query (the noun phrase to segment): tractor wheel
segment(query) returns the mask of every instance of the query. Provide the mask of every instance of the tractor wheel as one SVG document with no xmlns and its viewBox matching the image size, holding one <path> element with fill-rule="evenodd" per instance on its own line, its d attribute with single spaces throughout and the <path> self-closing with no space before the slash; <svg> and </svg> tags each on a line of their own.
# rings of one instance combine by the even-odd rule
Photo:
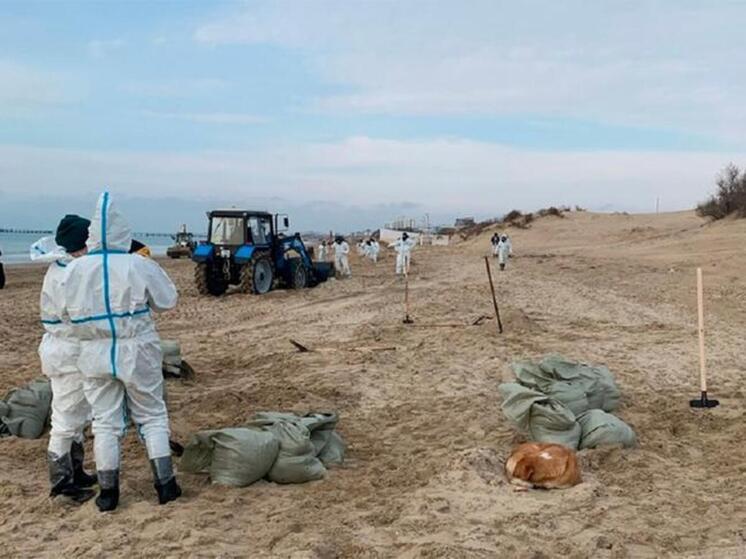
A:
<svg viewBox="0 0 746 559">
<path fill-rule="evenodd" d="M 214 273 L 212 267 L 206 263 L 199 263 L 195 269 L 195 284 L 200 295 L 207 295 L 220 296 L 226 292 L 228 285 L 225 279 Z"/>
<path fill-rule="evenodd" d="M 241 270 L 240 277 L 240 288 L 242 292 L 257 294 L 264 294 L 268 292 L 272 289 L 274 281 L 274 268 L 270 259 L 268 256 L 261 254 L 254 257 L 249 263 L 245 264 Z"/>
<path fill-rule="evenodd" d="M 4 264 L 0 263 L 0 289 L 3 289 L 5 285 L 5 274 L 4 270 L 3 265 Z"/>
<path fill-rule="evenodd" d="M 308 273 L 300 258 L 294 258 L 289 260 L 290 287 L 294 289 L 302 289 L 307 287 L 309 278 L 308 277 Z"/>
</svg>

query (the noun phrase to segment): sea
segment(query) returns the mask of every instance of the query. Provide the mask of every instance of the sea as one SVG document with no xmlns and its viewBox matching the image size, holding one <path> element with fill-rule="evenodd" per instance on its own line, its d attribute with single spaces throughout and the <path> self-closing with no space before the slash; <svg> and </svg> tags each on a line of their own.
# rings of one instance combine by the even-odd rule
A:
<svg viewBox="0 0 746 559">
<path fill-rule="evenodd" d="M 0 263 L 7 264 L 31 263 L 29 254 L 31 244 L 42 237 L 50 236 L 54 233 L 34 233 L 0 232 Z M 148 246 L 154 256 L 165 256 L 167 248 L 171 245 L 173 241 L 169 235 L 161 234 L 149 234 L 137 235 L 136 233 L 135 237 Z"/>
</svg>

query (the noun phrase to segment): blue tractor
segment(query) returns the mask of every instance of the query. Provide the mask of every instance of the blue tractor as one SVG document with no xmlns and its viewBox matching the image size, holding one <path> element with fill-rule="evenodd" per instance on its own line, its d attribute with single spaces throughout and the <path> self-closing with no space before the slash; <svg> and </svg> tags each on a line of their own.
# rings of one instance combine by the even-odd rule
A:
<svg viewBox="0 0 746 559">
<path fill-rule="evenodd" d="M 200 294 L 218 296 L 224 294 L 230 285 L 235 285 L 244 293 L 264 294 L 279 286 L 297 289 L 314 286 L 327 280 L 333 273 L 333 265 L 325 262 L 314 262 L 298 233 L 289 236 L 280 231 L 280 219 L 285 232 L 289 226 L 288 216 L 263 212 L 231 209 L 208 212 L 209 224 L 207 241 L 198 244 L 191 257 L 197 264 L 195 271 L 195 283 Z"/>
</svg>

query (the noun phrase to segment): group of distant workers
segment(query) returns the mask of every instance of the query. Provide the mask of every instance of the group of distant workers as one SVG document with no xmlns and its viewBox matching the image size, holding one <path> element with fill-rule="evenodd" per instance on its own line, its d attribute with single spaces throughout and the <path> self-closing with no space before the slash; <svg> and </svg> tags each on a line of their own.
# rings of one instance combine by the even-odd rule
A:
<svg viewBox="0 0 746 559">
<path fill-rule="evenodd" d="M 341 277 L 351 277 L 351 272 L 349 261 L 349 255 L 350 249 L 349 245 L 343 236 L 337 235 L 332 243 L 322 240 L 317 249 L 317 259 L 326 262 L 333 253 L 336 273 Z M 412 249 L 415 243 L 406 231 L 399 238 L 387 246 L 394 249 L 397 254 L 396 263 L 396 275 L 400 276 L 408 274 L 410 266 Z M 371 237 L 366 240 L 362 240 L 357 243 L 358 255 L 370 259 L 373 263 L 377 263 L 380 252 L 380 244 L 375 238 Z"/>
<path fill-rule="evenodd" d="M 493 256 L 497 258 L 500 270 L 504 271 L 506 267 L 508 259 L 513 253 L 512 242 L 507 234 L 500 234 L 496 232 L 491 238 L 492 252 Z"/>
</svg>

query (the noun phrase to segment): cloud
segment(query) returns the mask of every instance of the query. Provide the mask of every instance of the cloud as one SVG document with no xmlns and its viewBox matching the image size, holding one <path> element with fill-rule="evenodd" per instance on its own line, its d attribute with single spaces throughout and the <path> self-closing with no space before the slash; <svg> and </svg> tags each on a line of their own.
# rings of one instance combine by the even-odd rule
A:
<svg viewBox="0 0 746 559">
<path fill-rule="evenodd" d="M 153 197 L 175 196 L 188 197 L 220 196 L 226 198 L 264 197 L 277 192 L 298 204 L 329 199 L 345 205 L 365 207 L 378 203 L 414 202 L 427 211 L 449 213 L 499 214 L 511 208 L 534 209 L 551 204 L 579 204 L 587 207 L 634 211 L 650 210 L 659 195 L 666 210 L 691 208 L 712 190 L 716 174 L 730 159 L 739 164 L 739 155 L 689 152 L 534 151 L 460 139 L 441 139 L 414 141 L 353 137 L 339 142 L 287 145 L 248 151 L 210 151 L 191 153 L 152 153 L 58 150 L 0 145 L 0 167 L 6 192 L 18 194 L 36 192 L 71 194 L 98 190 L 105 185 L 128 194 Z"/>
<path fill-rule="evenodd" d="M 38 116 L 37 111 L 77 101 L 83 96 L 83 88 L 81 83 L 74 84 L 70 77 L 58 72 L 53 72 L 8 61 L 0 60 L 0 117 L 29 117 Z"/>
<path fill-rule="evenodd" d="M 190 121 L 195 123 L 208 124 L 243 125 L 249 125 L 262 124 L 268 122 L 268 118 L 255 115 L 243 113 L 178 113 L 147 111 L 143 111 L 142 114 L 150 117 Z"/>
<path fill-rule="evenodd" d="M 742 131 L 746 126 L 746 75 L 741 68 L 745 6 L 741 3 L 695 3 L 670 0 L 652 3 L 624 4 L 573 2 L 500 2 L 475 0 L 467 3 L 382 1 L 373 3 L 338 1 L 316 2 L 255 2 L 196 28 L 194 40 L 214 46 L 234 44 L 267 44 L 292 49 L 305 55 L 321 79 L 344 87 L 347 92 L 317 98 L 312 108 L 333 113 L 357 113 L 407 115 L 538 115 L 584 119 L 617 124 L 676 129 L 715 136 L 739 146 L 746 145 Z"/>
<path fill-rule="evenodd" d="M 101 40 L 95 39 L 88 42 L 88 51 L 90 56 L 96 59 L 103 59 L 108 57 L 113 52 L 122 48 L 126 45 L 125 40 L 119 39 Z"/>
<path fill-rule="evenodd" d="M 155 81 L 142 81 L 126 83 L 122 87 L 124 91 L 130 94 L 146 97 L 171 98 L 186 98 L 194 96 L 208 95 L 223 91 L 228 87 L 228 82 L 222 79 L 208 78 L 197 78 L 193 79 L 182 79 Z"/>
</svg>

